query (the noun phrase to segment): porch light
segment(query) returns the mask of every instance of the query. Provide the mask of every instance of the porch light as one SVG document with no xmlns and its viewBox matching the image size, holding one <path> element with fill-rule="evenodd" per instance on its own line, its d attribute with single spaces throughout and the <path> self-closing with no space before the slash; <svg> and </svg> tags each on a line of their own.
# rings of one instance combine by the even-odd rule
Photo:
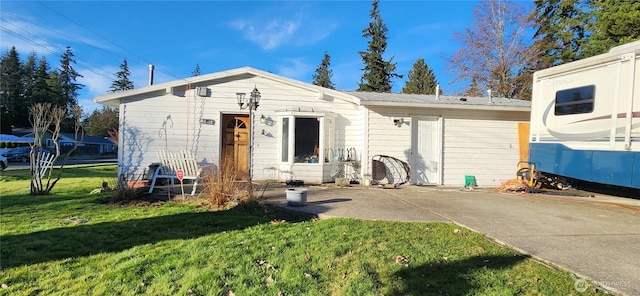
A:
<svg viewBox="0 0 640 296">
<path fill-rule="evenodd" d="M 266 118 L 263 114 L 262 114 L 260 118 L 260 122 L 263 124 L 266 124 L 267 119 Z"/>
<path fill-rule="evenodd" d="M 241 109 L 245 109 L 247 107 L 243 107 L 245 103 L 245 97 L 246 93 L 236 93 L 237 97 L 237 102 Z"/>
<path fill-rule="evenodd" d="M 245 109 L 249 108 L 250 111 L 255 110 L 257 110 L 261 96 L 260 92 L 258 91 L 257 87 L 254 87 L 254 88 L 251 92 L 249 99 L 246 98 L 246 93 L 237 93 L 236 92 L 238 105 L 240 106 L 240 109 Z"/>
<path fill-rule="evenodd" d="M 261 96 L 261 95 L 256 86 L 254 88 L 251 92 L 248 100 L 245 93 L 236 93 L 237 97 L 237 101 L 240 109 L 249 109 L 250 135 L 249 139 L 248 162 L 248 172 L 247 179 L 249 187 L 249 196 L 251 197 L 253 192 L 252 181 L 252 159 L 254 131 L 253 124 L 254 120 L 254 116 L 253 111 L 257 110 Z"/>
</svg>

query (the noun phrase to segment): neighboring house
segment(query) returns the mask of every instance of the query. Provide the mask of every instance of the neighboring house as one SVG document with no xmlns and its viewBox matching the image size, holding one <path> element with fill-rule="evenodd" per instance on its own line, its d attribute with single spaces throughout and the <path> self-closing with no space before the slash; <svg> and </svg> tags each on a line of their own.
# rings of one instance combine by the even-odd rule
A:
<svg viewBox="0 0 640 296">
<path fill-rule="evenodd" d="M 98 154 L 115 153 L 117 150 L 117 143 L 114 143 L 109 137 L 90 136 L 84 135 L 81 140 L 75 153 L 84 154 Z M 74 133 L 60 133 L 58 141 L 60 145 L 61 152 L 65 153 L 75 145 L 76 137 Z M 52 131 L 46 130 L 42 135 L 42 141 L 44 144 L 45 148 L 56 148 L 52 137 Z M 34 134 L 32 133 L 26 135 L 33 138 Z"/>
<path fill-rule="evenodd" d="M 149 165 L 158 161 L 157 152 L 161 149 L 176 151 L 187 149 L 195 153 L 199 163 L 219 166 L 222 158 L 232 159 L 240 170 L 246 171 L 251 162 L 253 180 L 283 180 L 300 179 L 307 183 L 332 182 L 336 176 L 362 180 L 371 176 L 370 161 L 375 154 L 382 154 L 397 157 L 412 165 L 412 184 L 463 185 L 465 175 L 475 175 L 479 186 L 498 185 L 501 181 L 513 178 L 520 158 L 518 123 L 529 121 L 530 102 L 497 98 L 469 98 L 381 93 L 345 92 L 328 89 L 248 67 L 244 67 L 96 97 L 95 102 L 119 108 L 120 132 L 118 147 L 119 172 L 132 178 L 143 175 Z M 238 108 L 237 93 L 242 91 L 248 98 L 255 87 L 261 92 L 261 100 L 251 122 L 248 110 Z M 247 157 L 253 133 L 252 158 Z"/>
</svg>

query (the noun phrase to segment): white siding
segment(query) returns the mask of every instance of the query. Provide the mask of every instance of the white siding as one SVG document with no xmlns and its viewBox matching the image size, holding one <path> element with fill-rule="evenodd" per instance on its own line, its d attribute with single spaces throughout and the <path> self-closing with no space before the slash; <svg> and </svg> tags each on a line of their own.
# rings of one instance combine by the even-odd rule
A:
<svg viewBox="0 0 640 296">
<path fill-rule="evenodd" d="M 122 169 L 128 176 L 141 175 L 150 164 L 158 161 L 156 154 L 159 149 L 179 150 L 186 149 L 195 152 L 199 162 L 218 165 L 219 161 L 221 122 L 222 114 L 249 114 L 248 110 L 241 110 L 237 104 L 236 92 L 244 92 L 248 95 L 255 86 L 261 93 L 260 105 L 254 113 L 253 131 L 254 135 L 252 166 L 254 180 L 273 179 L 283 181 L 294 177 L 309 182 L 319 183 L 330 169 L 323 169 L 322 165 L 316 164 L 314 170 L 308 165 L 294 164 L 292 168 L 281 163 L 278 153 L 281 132 L 276 112 L 295 107 L 307 111 L 312 109 L 336 113 L 334 150 L 354 147 L 359 151 L 363 151 L 362 136 L 362 121 L 357 105 L 339 99 L 323 100 L 318 98 L 318 93 L 258 76 L 245 75 L 234 80 L 219 81 L 215 84 L 196 86 L 207 87 L 211 90 L 211 97 L 197 97 L 194 91 L 173 90 L 168 93 L 161 92 L 140 99 L 121 102 L 121 121 L 123 134 L 119 158 Z M 200 119 L 214 119 L 215 125 L 200 124 Z M 269 119 L 267 124 L 261 123 L 259 118 L 263 115 Z"/>
<path fill-rule="evenodd" d="M 389 155 L 410 163 L 411 143 L 411 126 L 407 124 L 398 127 L 393 124 L 393 118 L 403 118 L 406 123 L 415 117 L 443 117 L 442 154 L 442 185 L 463 186 L 465 182 L 465 175 L 474 175 L 478 186 L 496 186 L 505 180 L 514 178 L 519 157 L 518 134 L 518 122 L 528 122 L 529 112 L 491 111 L 473 111 L 445 109 L 376 107 L 370 109 L 367 114 L 368 118 L 367 133 L 368 155 L 367 160 L 363 162 L 363 174 L 370 175 L 370 159 L 377 154 Z"/>
<path fill-rule="evenodd" d="M 411 126 L 405 124 L 400 127 L 394 126 L 393 118 L 404 118 L 404 120 L 409 122 L 410 118 L 407 114 L 397 113 L 387 113 L 383 114 L 371 111 L 368 120 L 368 148 L 369 158 L 379 154 L 391 156 L 398 158 L 404 161 L 409 161 L 408 156 L 410 152 L 411 144 Z"/>
<path fill-rule="evenodd" d="M 475 175 L 477 186 L 495 186 L 506 180 L 514 178 L 519 158 L 518 133 L 517 121 L 506 121 L 487 119 L 444 119 L 444 167 L 443 184 L 448 185 L 464 185 L 466 175 Z"/>
</svg>

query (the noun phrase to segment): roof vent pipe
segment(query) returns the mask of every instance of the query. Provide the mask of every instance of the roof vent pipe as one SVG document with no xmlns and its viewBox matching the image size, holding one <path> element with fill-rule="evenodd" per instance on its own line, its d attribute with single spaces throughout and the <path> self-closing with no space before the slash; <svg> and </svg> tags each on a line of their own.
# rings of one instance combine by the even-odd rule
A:
<svg viewBox="0 0 640 296">
<path fill-rule="evenodd" d="M 149 64 L 149 85 L 153 85 L 154 73 L 154 66 L 153 64 Z"/>
<path fill-rule="evenodd" d="M 489 103 L 492 103 L 492 90 L 490 89 L 487 90 L 488 95 L 488 99 Z"/>
<path fill-rule="evenodd" d="M 440 87 L 438 83 L 436 86 L 435 93 L 435 99 L 438 100 L 439 100 L 440 91 Z"/>
</svg>

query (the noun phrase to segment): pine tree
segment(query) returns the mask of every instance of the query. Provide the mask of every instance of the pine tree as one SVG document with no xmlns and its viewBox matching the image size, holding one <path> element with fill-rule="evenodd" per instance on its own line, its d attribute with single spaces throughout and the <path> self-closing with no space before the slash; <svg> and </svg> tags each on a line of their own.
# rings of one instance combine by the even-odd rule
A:
<svg viewBox="0 0 640 296">
<path fill-rule="evenodd" d="M 425 62 L 424 58 L 419 58 L 414 64 L 412 69 L 408 72 L 408 79 L 405 83 L 405 87 L 402 89 L 402 93 L 411 94 L 435 94 L 437 83 L 436 77 L 432 70 Z"/>
<path fill-rule="evenodd" d="M 586 57 L 595 55 L 606 52 L 613 47 L 637 40 L 640 40 L 640 1 L 602 0 L 604 1 L 591 1 L 589 11 L 593 13 L 594 18 L 594 22 L 589 23 L 587 27 L 592 34 L 588 40 L 585 50 L 584 56 Z"/>
<path fill-rule="evenodd" d="M 591 20 L 591 16 L 585 10 L 588 0 L 534 0 L 536 8 L 532 16 L 535 23 L 534 47 L 538 54 L 532 63 L 532 69 L 541 69 L 573 61 L 579 59 L 584 49 L 584 45 L 587 40 L 586 24 Z"/>
<path fill-rule="evenodd" d="M 44 55 L 39 61 L 35 73 L 34 86 L 34 90 L 31 96 L 32 103 L 43 103 L 52 102 L 52 98 L 56 96 L 53 93 L 48 82 L 50 78 L 49 75 L 49 71 L 50 71 L 48 63 Z"/>
<path fill-rule="evenodd" d="M 28 101 L 31 95 L 34 90 L 35 84 L 35 78 L 36 72 L 38 65 L 37 58 L 35 52 L 33 52 L 27 57 L 27 61 L 22 65 L 22 81 L 24 89 L 23 97 Z M 28 108 L 23 110 L 28 111 Z"/>
<path fill-rule="evenodd" d="M 330 55 L 325 50 L 323 59 L 320 65 L 316 68 L 315 72 L 312 76 L 313 80 L 312 84 L 316 85 L 331 89 L 335 89 L 335 87 L 331 80 L 333 73 L 331 69 L 329 69 L 330 63 Z"/>
<path fill-rule="evenodd" d="M 0 115 L 2 119 L 2 133 L 11 133 L 11 126 L 15 124 L 17 113 L 15 107 L 18 102 L 20 102 L 24 89 L 22 83 L 22 72 L 19 54 L 17 52 L 15 47 L 13 47 L 3 55 L 0 61 Z"/>
<path fill-rule="evenodd" d="M 62 56 L 60 64 L 59 79 L 61 90 L 61 94 L 62 96 L 58 106 L 71 110 L 73 106 L 77 105 L 77 100 L 78 92 L 83 86 L 82 84 L 76 83 L 77 77 L 84 77 L 76 71 L 72 66 L 77 63 L 74 59 L 74 55 L 70 47 L 68 45 L 65 52 Z"/>
<path fill-rule="evenodd" d="M 125 58 L 120 66 L 120 70 L 116 74 L 117 79 L 113 81 L 109 90 L 110 93 L 132 89 L 134 88 L 134 83 L 128 78 L 131 74 L 128 68 L 127 60 Z"/>
<path fill-rule="evenodd" d="M 470 86 L 463 92 L 463 95 L 467 96 L 476 97 L 482 97 L 484 93 L 482 89 L 479 87 L 476 77 L 472 78 Z"/>
<path fill-rule="evenodd" d="M 388 30 L 386 26 L 383 22 L 378 9 L 378 0 L 373 0 L 370 15 L 371 21 L 368 26 L 362 31 L 365 38 L 369 38 L 367 51 L 360 51 L 359 53 L 364 64 L 363 73 L 359 84 L 358 91 L 390 92 L 392 88 L 391 78 L 402 78 L 402 76 L 395 73 L 396 67 L 396 63 L 392 63 L 393 57 L 387 61 L 383 60 L 383 55 L 386 50 L 387 44 L 387 38 L 386 34 Z"/>
<path fill-rule="evenodd" d="M 119 124 L 119 116 L 118 111 L 116 108 L 104 106 L 99 110 L 94 110 L 90 116 L 88 116 L 85 122 L 87 129 L 87 134 L 94 136 L 101 136 L 105 137 L 109 135 L 108 131 L 113 130 L 118 130 Z"/>
<path fill-rule="evenodd" d="M 201 74 L 201 70 L 199 64 L 196 64 L 196 66 L 194 70 L 192 72 L 192 76 L 200 76 Z"/>
</svg>

